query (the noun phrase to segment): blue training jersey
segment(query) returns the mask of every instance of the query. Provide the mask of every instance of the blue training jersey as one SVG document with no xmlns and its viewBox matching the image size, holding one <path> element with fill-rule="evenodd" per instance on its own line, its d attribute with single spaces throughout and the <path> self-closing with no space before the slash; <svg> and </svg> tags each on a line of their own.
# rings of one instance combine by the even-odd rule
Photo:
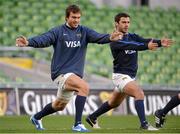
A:
<svg viewBox="0 0 180 134">
<path fill-rule="evenodd" d="M 148 50 L 148 43 L 149 43 L 151 39 L 147 39 L 143 38 L 136 34 L 129 33 L 125 35 L 124 35 L 122 40 L 120 40 L 116 42 L 111 42 L 110 44 L 111 52 L 113 56 L 114 60 L 113 61 L 113 72 L 116 73 L 120 73 L 129 75 L 130 77 L 135 78 L 136 76 L 137 71 L 138 67 L 138 61 L 137 63 L 138 57 L 138 51 Z M 161 45 L 161 41 L 156 39 L 153 39 L 153 43 L 154 42 L 158 43 L 158 47 L 162 46 Z"/>
<path fill-rule="evenodd" d="M 28 46 L 38 48 L 48 47 L 52 45 L 54 49 L 54 51 L 51 64 L 51 76 L 52 80 L 53 80 L 61 74 L 65 74 L 69 72 L 75 73 L 77 75 L 82 78 L 83 77 L 86 51 L 88 43 L 96 43 L 101 44 L 110 43 L 109 34 L 102 34 L 98 33 L 95 31 L 84 26 L 79 25 L 77 28 L 73 28 L 73 29 L 69 27 L 65 24 L 64 23 L 63 25 L 56 27 L 45 33 L 41 35 L 33 37 L 29 39 L 28 38 L 29 44 Z"/>
</svg>

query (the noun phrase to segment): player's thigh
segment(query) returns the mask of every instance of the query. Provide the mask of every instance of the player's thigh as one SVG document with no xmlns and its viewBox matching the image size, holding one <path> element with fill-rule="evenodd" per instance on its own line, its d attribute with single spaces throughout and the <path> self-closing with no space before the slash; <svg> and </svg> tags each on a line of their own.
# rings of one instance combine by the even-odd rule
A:
<svg viewBox="0 0 180 134">
<path fill-rule="evenodd" d="M 125 93 L 130 96 L 134 97 L 138 99 L 144 99 L 144 92 L 143 91 L 137 83 L 136 81 L 131 81 L 125 85 L 124 89 L 124 93 Z"/>
<path fill-rule="evenodd" d="M 74 91 L 72 90 L 68 90 L 65 88 L 65 84 L 69 77 L 70 77 L 74 74 L 72 73 L 67 73 L 65 74 L 59 75 L 54 81 L 57 85 L 58 89 L 57 94 L 57 98 L 53 104 L 53 106 L 57 108 L 57 107 L 60 108 L 64 108 L 69 101 L 72 97 L 74 95 Z"/>
<path fill-rule="evenodd" d="M 53 108 L 55 108 L 57 110 L 62 110 L 64 109 L 66 105 L 72 97 L 74 95 L 74 91 L 78 92 L 79 95 L 83 96 L 87 96 L 89 87 L 88 88 L 88 84 L 78 76 L 73 73 L 67 73 L 65 74 L 59 75 L 55 80 L 55 82 L 58 86 L 57 98 L 53 103 Z"/>
<path fill-rule="evenodd" d="M 129 75 L 117 73 L 113 73 L 112 77 L 113 83 L 115 87 L 115 89 L 114 90 L 118 92 L 124 92 L 124 89 L 125 85 L 128 85 L 126 84 L 132 81 L 134 81 L 134 79 L 129 76 Z"/>
<path fill-rule="evenodd" d="M 65 82 L 65 88 L 66 90 L 75 91 L 82 94 L 83 95 L 87 95 L 89 92 L 89 86 L 83 79 L 78 76 L 74 74 L 73 74 L 69 77 L 68 78 Z"/>
<path fill-rule="evenodd" d="M 110 106 L 115 107 L 119 106 L 123 101 L 126 97 L 127 95 L 125 93 L 116 91 L 113 91 L 112 95 L 108 102 Z"/>
</svg>

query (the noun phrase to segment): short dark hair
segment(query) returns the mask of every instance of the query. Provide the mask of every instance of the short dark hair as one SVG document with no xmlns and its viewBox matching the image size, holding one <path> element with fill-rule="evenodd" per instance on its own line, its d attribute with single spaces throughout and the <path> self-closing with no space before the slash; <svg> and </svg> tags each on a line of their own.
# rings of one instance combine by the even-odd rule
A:
<svg viewBox="0 0 180 134">
<path fill-rule="evenodd" d="M 71 12 L 74 13 L 81 13 L 81 11 L 79 7 L 80 6 L 74 5 L 69 5 L 66 9 L 66 14 L 65 12 L 67 19 L 69 17 Z"/>
<path fill-rule="evenodd" d="M 121 17 L 129 17 L 130 19 L 130 15 L 126 13 L 119 13 L 114 17 L 114 21 L 118 23 L 120 21 Z"/>
</svg>

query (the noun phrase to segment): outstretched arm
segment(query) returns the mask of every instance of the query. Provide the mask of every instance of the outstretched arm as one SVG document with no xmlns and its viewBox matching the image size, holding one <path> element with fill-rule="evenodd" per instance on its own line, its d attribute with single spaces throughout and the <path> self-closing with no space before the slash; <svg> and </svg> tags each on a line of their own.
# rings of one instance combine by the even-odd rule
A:
<svg viewBox="0 0 180 134">
<path fill-rule="evenodd" d="M 127 50 L 135 50 L 140 51 L 149 49 L 150 50 L 156 50 L 158 48 L 158 44 L 153 42 L 153 40 L 151 40 L 147 43 L 143 43 L 132 41 L 126 41 L 120 40 L 116 42 L 112 42 L 111 44 L 111 48 L 112 47 L 116 49 Z"/>
<path fill-rule="evenodd" d="M 140 51 L 149 49 L 150 50 L 155 50 L 159 47 L 163 46 L 164 47 L 168 47 L 172 45 L 173 41 L 171 39 L 165 38 L 160 39 L 162 40 L 154 39 L 143 38 L 136 34 L 134 34 L 130 36 L 132 37 L 134 41 L 130 41 L 120 40 L 111 43 L 111 46 L 116 49 L 127 50 L 135 50 Z"/>
<path fill-rule="evenodd" d="M 89 43 L 96 43 L 101 44 L 110 43 L 112 41 L 116 41 L 120 39 L 122 39 L 123 35 L 121 32 L 115 31 L 114 31 L 110 34 L 101 34 L 93 30 L 86 27 L 87 33 L 87 38 Z"/>
<path fill-rule="evenodd" d="M 28 46 L 32 47 L 39 48 L 47 47 L 55 43 L 56 37 L 55 31 L 53 29 L 43 34 L 33 37 L 29 39 L 28 40 L 25 36 L 21 36 L 16 39 L 16 46 L 20 47 L 24 47 Z"/>
<path fill-rule="evenodd" d="M 133 38 L 138 42 L 145 43 L 149 43 L 152 39 L 152 38 L 144 38 L 136 34 L 133 34 Z M 156 39 L 153 38 L 153 42 L 153 43 L 157 43 L 159 48 L 160 47 L 162 46 L 161 41 L 162 40 Z"/>
<path fill-rule="evenodd" d="M 170 47 L 173 43 L 174 42 L 170 39 L 166 38 L 162 38 L 161 41 L 161 46 L 166 47 Z M 159 46 L 157 43 L 156 46 L 153 42 L 153 38 L 148 44 L 148 49 L 151 50 L 156 50 Z"/>
<path fill-rule="evenodd" d="M 165 47 L 169 47 L 174 43 L 173 40 L 165 37 L 165 38 L 160 39 L 162 40 L 157 39 L 153 39 L 153 40 L 154 43 L 158 43 L 158 47 L 162 47 L 161 46 Z M 144 38 L 143 38 L 138 35 L 134 34 L 134 35 L 136 39 L 137 40 L 135 41 L 142 42 L 146 43 L 150 41 L 152 39 Z"/>
</svg>

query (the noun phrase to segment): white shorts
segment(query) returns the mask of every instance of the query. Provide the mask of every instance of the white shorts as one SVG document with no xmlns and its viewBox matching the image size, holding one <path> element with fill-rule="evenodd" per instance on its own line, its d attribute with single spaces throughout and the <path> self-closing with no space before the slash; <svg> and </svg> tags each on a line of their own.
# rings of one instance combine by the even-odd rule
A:
<svg viewBox="0 0 180 134">
<path fill-rule="evenodd" d="M 115 91 L 121 92 L 125 92 L 123 91 L 126 84 L 130 82 L 136 80 L 132 78 L 128 75 L 117 73 L 113 73 L 112 76 L 112 80 L 115 87 Z"/>
<path fill-rule="evenodd" d="M 65 89 L 65 82 L 70 75 L 75 74 L 73 73 L 67 73 L 65 74 L 59 75 L 54 81 L 57 85 L 58 87 L 57 96 L 59 99 L 63 99 L 63 100 L 68 102 L 72 97 L 74 95 L 74 91 L 69 91 Z"/>
</svg>

